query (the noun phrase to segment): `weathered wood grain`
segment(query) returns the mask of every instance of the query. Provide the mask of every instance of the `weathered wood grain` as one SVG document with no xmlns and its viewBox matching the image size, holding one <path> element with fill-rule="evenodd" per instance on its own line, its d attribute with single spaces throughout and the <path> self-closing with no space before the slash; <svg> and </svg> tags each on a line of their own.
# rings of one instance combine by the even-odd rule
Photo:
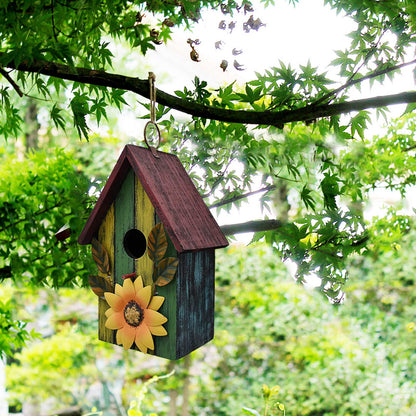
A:
<svg viewBox="0 0 416 416">
<path fill-rule="evenodd" d="M 208 248 L 216 248 L 228 246 L 228 242 L 219 227 L 178 158 L 173 154 L 157 152 L 159 158 L 155 158 L 149 150 L 137 146 L 127 145 L 127 157 L 136 175 L 140 180 L 169 236 L 178 252 L 202 250 Z"/>
<path fill-rule="evenodd" d="M 180 258 L 176 275 L 170 283 L 165 286 L 155 288 L 157 294 L 166 298 L 159 311 L 169 319 L 164 326 L 168 332 L 167 336 L 159 337 L 155 336 L 155 355 L 174 360 L 182 357 L 211 340 L 214 334 L 215 248 L 225 247 L 228 243 L 177 157 L 170 154 L 159 152 L 160 158 L 155 158 L 149 150 L 128 144 L 124 150 L 111 175 L 79 239 L 80 244 L 89 244 L 94 236 L 98 234 L 98 239 L 108 251 L 114 283 L 123 284 L 122 276 L 135 272 L 143 277 L 146 285 L 153 283 L 153 264 L 147 253 L 135 260 L 127 254 L 123 242 L 126 232 L 132 229 L 138 229 L 147 238 L 155 223 L 162 222 L 166 231 L 168 243 L 166 256 Z M 115 332 L 105 328 L 105 311 L 108 306 L 105 301 L 100 300 L 99 309 L 99 338 L 108 342 L 115 343 Z"/>
<path fill-rule="evenodd" d="M 228 242 L 178 158 L 174 155 L 158 151 L 159 158 L 155 158 L 148 149 L 128 144 L 124 149 L 101 194 L 78 240 L 80 244 L 89 244 L 105 215 L 106 211 L 116 196 L 128 172 L 132 168 L 149 198 L 152 205 L 179 253 L 183 252 L 225 247 Z"/>
<path fill-rule="evenodd" d="M 162 314 L 167 317 L 168 321 L 163 325 L 167 331 L 168 335 L 161 337 L 155 337 L 155 355 L 172 360 L 177 360 L 176 346 L 177 342 L 176 338 L 177 334 L 177 289 L 178 287 L 177 276 L 167 285 L 162 287 L 156 287 L 156 291 L 158 295 L 165 297 L 165 301 L 159 311 Z M 167 236 L 168 247 L 166 251 L 166 256 L 173 257 L 177 257 L 177 252 L 171 240 Z M 156 220 L 159 221 L 158 217 Z"/>
<path fill-rule="evenodd" d="M 179 267 L 177 275 L 177 319 L 176 317 L 177 326 L 176 341 L 177 345 L 176 352 L 177 358 L 183 357 L 192 351 L 210 341 L 214 335 L 214 307 L 215 285 L 215 254 L 214 250 L 205 250 L 199 252 L 185 253 L 179 254 Z"/>
<path fill-rule="evenodd" d="M 135 228 L 135 209 L 134 186 L 134 182 L 135 180 L 133 171 L 130 169 L 124 181 L 119 188 L 119 192 L 114 202 L 115 210 L 115 237 L 114 244 L 115 248 L 114 261 L 115 282 L 121 285 L 123 284 L 122 276 L 134 272 L 134 259 L 129 256 L 124 249 L 123 240 L 126 233 L 128 231 Z"/>
<path fill-rule="evenodd" d="M 98 231 L 98 240 L 103 246 L 107 252 L 109 257 L 110 269 L 112 281 L 114 285 L 114 223 L 115 219 L 114 214 L 114 203 L 109 208 L 105 217 Z M 98 335 L 99 339 L 107 342 L 114 343 L 115 340 L 113 331 L 105 327 L 105 320 L 106 322 L 105 312 L 109 307 L 105 300 L 99 298 L 98 311 Z M 105 274 L 99 273 L 101 277 Z"/>
<path fill-rule="evenodd" d="M 135 227 L 142 232 L 147 239 L 150 232 L 155 224 L 155 216 L 154 209 L 143 187 L 137 177 L 135 177 Z M 146 249 L 146 253 L 141 257 L 135 260 L 135 272 L 143 278 L 145 285 L 151 285 L 153 282 L 152 276 L 153 272 L 153 262 L 149 257 Z"/>
</svg>

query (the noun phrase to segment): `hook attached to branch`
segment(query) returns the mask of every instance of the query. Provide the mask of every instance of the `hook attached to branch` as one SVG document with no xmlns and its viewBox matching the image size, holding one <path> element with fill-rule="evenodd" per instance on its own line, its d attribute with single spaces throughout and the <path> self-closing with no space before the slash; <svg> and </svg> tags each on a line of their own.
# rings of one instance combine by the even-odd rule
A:
<svg viewBox="0 0 416 416">
<path fill-rule="evenodd" d="M 149 72 L 149 78 L 148 76 L 149 84 L 150 112 L 150 121 L 147 122 L 144 129 L 144 139 L 147 146 L 152 153 L 155 158 L 159 158 L 157 152 L 157 148 L 160 146 L 161 136 L 160 130 L 156 122 L 156 112 L 155 108 L 156 102 L 155 74 L 153 72 Z M 149 145 L 148 135 L 149 133 L 149 138 L 153 136 L 150 141 Z"/>
</svg>

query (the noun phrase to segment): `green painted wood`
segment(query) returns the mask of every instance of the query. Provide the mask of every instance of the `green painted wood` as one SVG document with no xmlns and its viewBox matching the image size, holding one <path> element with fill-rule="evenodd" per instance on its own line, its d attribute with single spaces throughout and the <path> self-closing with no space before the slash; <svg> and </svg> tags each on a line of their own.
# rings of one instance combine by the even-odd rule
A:
<svg viewBox="0 0 416 416">
<path fill-rule="evenodd" d="M 114 266 L 115 282 L 122 285 L 123 281 L 122 276 L 134 272 L 134 259 L 127 255 L 126 251 L 124 250 L 123 241 L 125 233 L 129 230 L 135 228 L 135 213 L 134 174 L 131 168 L 121 186 L 114 203 L 115 215 L 115 227 L 114 250 Z"/>
<path fill-rule="evenodd" d="M 168 335 L 161 337 L 154 336 L 155 348 L 155 355 L 168 359 L 173 360 L 177 359 L 176 349 L 177 327 L 176 321 L 177 309 L 177 276 L 168 285 L 161 287 L 156 287 L 157 294 L 165 297 L 165 300 L 159 311 L 162 314 L 167 317 L 168 321 L 163 325 L 167 331 Z M 170 257 L 177 257 L 178 255 L 170 238 L 167 235 L 168 246 L 166 255 Z M 155 220 L 159 223 L 158 219 Z"/>
</svg>

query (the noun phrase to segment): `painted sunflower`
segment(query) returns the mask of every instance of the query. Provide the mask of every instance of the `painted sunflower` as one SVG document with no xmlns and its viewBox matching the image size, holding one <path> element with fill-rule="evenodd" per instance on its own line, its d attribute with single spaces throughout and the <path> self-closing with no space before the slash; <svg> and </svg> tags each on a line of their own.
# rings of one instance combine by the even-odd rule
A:
<svg viewBox="0 0 416 416">
<path fill-rule="evenodd" d="M 124 279 L 123 286 L 115 284 L 115 293 L 105 292 L 104 296 L 110 307 L 105 314 L 107 318 L 105 325 L 108 329 L 117 330 L 116 337 L 117 344 L 122 345 L 126 351 L 135 343 L 139 350 L 145 353 L 149 350 L 154 350 L 154 344 L 152 335 L 161 336 L 168 335 L 162 324 L 167 322 L 167 318 L 157 311 L 164 302 L 164 297 L 160 296 L 152 296 L 152 285 L 144 286 L 142 277 L 138 276 L 134 282 L 129 278 Z"/>
</svg>

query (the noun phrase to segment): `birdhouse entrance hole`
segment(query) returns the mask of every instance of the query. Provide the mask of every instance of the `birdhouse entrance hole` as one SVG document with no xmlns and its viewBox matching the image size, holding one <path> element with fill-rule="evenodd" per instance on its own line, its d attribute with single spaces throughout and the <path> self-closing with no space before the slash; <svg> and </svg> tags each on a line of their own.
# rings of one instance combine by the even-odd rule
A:
<svg viewBox="0 0 416 416">
<path fill-rule="evenodd" d="M 143 256 L 145 252 L 147 247 L 146 238 L 140 230 L 136 229 L 130 229 L 125 235 L 123 241 L 123 245 L 126 252 L 131 258 L 135 259 L 139 258 Z"/>
</svg>

